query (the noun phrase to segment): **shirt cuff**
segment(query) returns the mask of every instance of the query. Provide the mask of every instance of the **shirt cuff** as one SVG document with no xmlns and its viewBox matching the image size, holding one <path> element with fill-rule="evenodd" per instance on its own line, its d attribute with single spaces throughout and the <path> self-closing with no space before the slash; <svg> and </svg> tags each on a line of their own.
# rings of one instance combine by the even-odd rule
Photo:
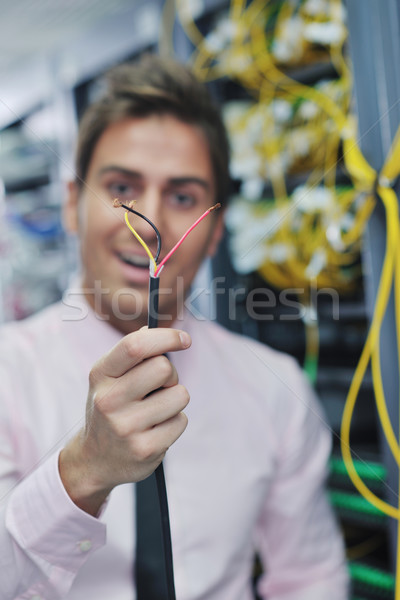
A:
<svg viewBox="0 0 400 600">
<path fill-rule="evenodd" d="M 75 505 L 67 493 L 61 480 L 58 467 L 59 451 L 54 454 L 18 485 L 11 495 L 6 514 L 6 527 L 15 540 L 28 554 L 37 556 L 51 564 L 71 572 L 77 572 L 90 555 L 106 543 L 106 525 L 96 518 L 83 511 Z"/>
</svg>

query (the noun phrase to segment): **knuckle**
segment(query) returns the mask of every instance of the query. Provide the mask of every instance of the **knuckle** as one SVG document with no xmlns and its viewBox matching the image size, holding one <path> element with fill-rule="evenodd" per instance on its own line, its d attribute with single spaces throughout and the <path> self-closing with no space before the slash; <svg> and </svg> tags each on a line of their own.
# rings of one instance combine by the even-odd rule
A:
<svg viewBox="0 0 400 600">
<path fill-rule="evenodd" d="M 190 395 L 186 387 L 180 384 L 176 386 L 176 393 L 179 401 L 183 408 L 187 406 L 190 400 Z"/>
<path fill-rule="evenodd" d="M 133 337 L 128 336 L 127 342 L 124 347 L 127 357 L 133 362 L 138 361 L 143 354 L 143 344 L 139 336 L 132 336 Z"/>
<path fill-rule="evenodd" d="M 146 427 L 146 413 L 144 409 L 146 407 L 142 407 L 142 405 L 138 405 L 140 406 L 136 406 L 134 412 L 132 412 L 132 432 L 139 432 L 143 431 Z"/>
<path fill-rule="evenodd" d="M 100 389 L 95 391 L 92 397 L 92 401 L 93 405 L 98 412 L 105 415 L 111 410 L 111 399 L 110 395 L 105 389 Z"/>
<path fill-rule="evenodd" d="M 133 445 L 133 449 L 134 453 L 138 460 L 144 462 L 148 461 L 153 458 L 155 454 L 155 450 L 153 444 L 147 439 L 142 437 L 134 440 Z"/>
<path fill-rule="evenodd" d="M 179 417 L 179 421 L 182 429 L 182 433 L 185 430 L 188 424 L 188 418 L 186 414 L 182 412 L 178 415 Z"/>
<path fill-rule="evenodd" d="M 130 437 L 132 433 L 132 429 L 129 423 L 124 419 L 118 418 L 120 419 L 114 419 L 111 421 L 114 434 L 121 440 L 125 440 Z"/>
<path fill-rule="evenodd" d="M 159 374 L 163 380 L 167 380 L 172 374 L 173 372 L 173 368 L 171 363 L 167 357 L 165 356 L 158 356 L 157 358 L 156 356 L 157 365 L 156 367 Z"/>
<path fill-rule="evenodd" d="M 97 363 L 92 367 L 92 368 L 89 373 L 89 378 L 88 376 L 89 382 L 89 386 L 91 387 L 95 387 L 98 383 L 100 378 L 99 367 Z"/>
<path fill-rule="evenodd" d="M 92 393 L 92 405 L 98 412 L 104 416 L 111 415 L 115 410 L 118 405 L 119 401 L 118 396 L 118 391 L 115 386 L 103 384 L 103 385 L 97 387 Z"/>
</svg>

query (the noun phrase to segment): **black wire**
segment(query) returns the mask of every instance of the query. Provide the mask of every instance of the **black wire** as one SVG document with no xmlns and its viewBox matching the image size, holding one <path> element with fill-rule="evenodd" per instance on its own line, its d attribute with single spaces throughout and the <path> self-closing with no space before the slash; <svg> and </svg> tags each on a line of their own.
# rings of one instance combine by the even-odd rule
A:
<svg viewBox="0 0 400 600">
<path fill-rule="evenodd" d="M 163 465 L 162 461 L 155 471 L 161 521 L 163 543 L 168 600 L 176 600 L 174 581 L 173 561 L 171 535 L 170 527 L 168 503 Z M 149 284 L 148 319 L 148 328 L 157 328 L 158 324 L 159 278 L 150 275 Z M 157 237 L 157 251 L 155 257 L 155 262 L 157 263 L 161 250 L 161 236 L 156 226 L 146 216 L 126 205 L 121 204 L 122 207 L 145 220 L 153 229 Z"/>
<path fill-rule="evenodd" d="M 176 600 L 174 581 L 173 561 L 171 537 L 168 503 L 164 472 L 162 461 L 155 472 L 160 510 L 162 529 L 162 533 L 164 548 L 164 553 L 168 600 Z M 148 328 L 157 328 L 158 324 L 158 320 L 159 278 L 150 276 L 149 287 Z"/>
<path fill-rule="evenodd" d="M 146 217 L 146 216 L 126 205 L 121 203 L 121 206 L 127 210 L 140 217 L 146 221 L 153 229 L 154 230 L 157 237 L 157 251 L 155 257 L 155 261 L 157 264 L 161 250 L 161 236 L 159 231 L 152 221 Z M 157 325 L 154 326 L 157 327 Z"/>
<path fill-rule="evenodd" d="M 169 517 L 168 503 L 165 480 L 163 465 L 162 461 L 156 469 L 155 474 L 160 508 L 160 512 L 164 547 L 164 554 L 168 600 L 176 600 L 174 581 L 173 561 L 171 537 Z"/>
</svg>

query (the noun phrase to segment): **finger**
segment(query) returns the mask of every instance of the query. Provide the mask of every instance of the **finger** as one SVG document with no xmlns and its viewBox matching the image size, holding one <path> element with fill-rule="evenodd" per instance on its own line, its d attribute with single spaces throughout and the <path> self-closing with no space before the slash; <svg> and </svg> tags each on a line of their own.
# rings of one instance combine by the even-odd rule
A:
<svg viewBox="0 0 400 600">
<path fill-rule="evenodd" d="M 182 350 L 189 347 L 191 343 L 190 337 L 186 332 L 168 328 L 160 328 L 156 329 L 142 329 L 126 336 L 110 350 L 110 352 L 100 359 L 92 370 L 93 374 L 97 376 L 119 377 L 138 364 L 148 358 L 164 354 L 170 352 Z"/>
<path fill-rule="evenodd" d="M 167 388 L 174 386 L 178 383 L 178 374 L 174 366 L 165 355 L 147 359 L 117 379 L 108 380 L 111 384 L 107 386 L 109 391 L 108 396 L 108 403 L 113 402 L 115 408 L 136 401 L 141 400 L 156 390 L 163 387 Z"/>
<path fill-rule="evenodd" d="M 165 453 L 171 445 L 182 435 L 186 428 L 188 423 L 187 416 L 182 411 L 173 417 L 155 426 L 147 431 L 145 435 L 147 436 L 150 444 L 159 447 Z"/>
<path fill-rule="evenodd" d="M 189 402 L 190 398 L 188 391 L 183 385 L 177 385 L 171 388 L 162 388 L 147 398 L 136 404 L 134 408 L 130 405 L 126 407 L 120 413 L 119 418 L 124 420 L 125 424 L 128 424 L 130 420 L 132 431 L 145 431 L 171 419 L 185 409 Z"/>
</svg>

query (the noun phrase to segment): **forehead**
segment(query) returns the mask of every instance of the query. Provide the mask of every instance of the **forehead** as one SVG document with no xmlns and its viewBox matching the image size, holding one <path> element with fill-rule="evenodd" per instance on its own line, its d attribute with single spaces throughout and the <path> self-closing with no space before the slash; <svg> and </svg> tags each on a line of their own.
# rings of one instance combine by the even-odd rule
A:
<svg viewBox="0 0 400 600">
<path fill-rule="evenodd" d="M 112 164 L 121 168 L 139 173 L 145 178 L 169 178 L 189 176 L 206 178 L 213 185 L 213 172 L 210 155 L 209 145 L 201 129 L 196 126 L 185 123 L 170 115 L 154 115 L 146 118 L 133 118 L 120 121 L 109 126 L 103 133 L 96 144 L 89 167 L 88 177 Z"/>
</svg>

